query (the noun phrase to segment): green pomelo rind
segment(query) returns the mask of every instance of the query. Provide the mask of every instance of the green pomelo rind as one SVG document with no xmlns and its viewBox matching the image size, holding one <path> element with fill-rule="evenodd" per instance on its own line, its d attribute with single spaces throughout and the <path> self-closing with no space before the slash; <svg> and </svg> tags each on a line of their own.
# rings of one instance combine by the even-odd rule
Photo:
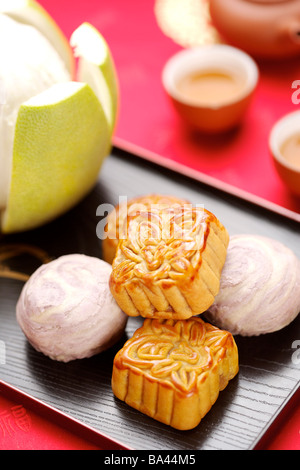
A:
<svg viewBox="0 0 300 470">
<path fill-rule="evenodd" d="M 109 125 L 100 102 L 89 85 L 76 82 L 78 86 L 76 91 L 57 103 L 30 104 L 30 100 L 21 106 L 17 118 L 14 144 L 10 193 L 7 206 L 2 219 L 2 233 L 9 233 L 33 229 L 54 219 L 76 205 L 92 188 L 95 184 L 104 159 L 108 155 L 111 144 Z M 58 84 L 54 87 L 66 86 L 70 84 Z"/>
<path fill-rule="evenodd" d="M 89 23 L 85 22 L 77 28 L 71 36 L 70 42 L 73 47 L 78 58 L 78 67 L 76 80 L 83 82 L 88 83 L 95 92 L 104 107 L 111 129 L 111 133 L 113 133 L 118 116 L 119 98 L 119 84 L 114 61 L 108 45 L 105 39 L 97 29 Z M 86 50 L 81 50 L 86 36 L 90 39 L 87 43 Z M 107 98 L 104 94 L 108 93 L 110 102 L 109 106 L 104 105 Z M 103 79 L 106 85 L 106 90 L 102 89 L 101 84 Z M 93 51 L 88 50 L 92 48 L 96 51 L 94 61 L 93 58 Z M 101 61 L 96 59 L 98 55 L 102 57 Z M 108 106 L 109 110 L 106 109 Z"/>
</svg>

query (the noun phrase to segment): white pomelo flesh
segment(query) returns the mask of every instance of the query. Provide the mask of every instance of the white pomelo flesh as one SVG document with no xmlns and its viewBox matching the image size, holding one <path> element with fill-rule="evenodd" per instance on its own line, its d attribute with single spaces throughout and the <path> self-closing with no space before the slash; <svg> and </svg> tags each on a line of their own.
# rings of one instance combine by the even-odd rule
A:
<svg viewBox="0 0 300 470">
<path fill-rule="evenodd" d="M 91 188 L 96 181 L 103 158 L 107 155 L 110 145 L 110 133 L 107 121 L 99 101 L 89 85 L 75 82 L 57 84 L 29 100 L 21 106 L 17 120 L 13 156 L 11 186 L 7 209 L 4 213 L 2 224 L 3 232 L 7 232 L 30 229 L 49 221 L 66 211 L 79 201 Z M 66 115 L 71 117 L 66 123 Z"/>
<path fill-rule="evenodd" d="M 43 7 L 33 0 L 0 0 L 0 12 L 14 19 L 20 23 L 31 25 L 45 37 L 62 58 L 66 65 L 68 70 L 73 78 L 75 63 L 70 45 L 65 36 L 55 22 Z"/>
<path fill-rule="evenodd" d="M 6 46 L 0 48 L 0 76 L 1 98 L 0 145 L 0 208 L 4 209 L 6 205 L 9 188 L 13 148 L 15 125 L 20 105 L 33 96 L 47 89 L 55 83 L 70 81 L 70 75 L 64 63 L 56 51 L 42 34 L 31 26 L 19 23 L 8 17 L 0 14 L 0 43 Z"/>
<path fill-rule="evenodd" d="M 119 92 L 116 72 L 113 60 L 108 46 L 105 40 L 93 26 L 87 23 L 84 23 L 73 32 L 70 40 L 70 44 L 74 49 L 74 53 L 78 60 L 77 80 L 84 82 L 89 84 L 95 92 L 103 106 L 107 118 L 113 131 L 116 122 Z"/>
</svg>

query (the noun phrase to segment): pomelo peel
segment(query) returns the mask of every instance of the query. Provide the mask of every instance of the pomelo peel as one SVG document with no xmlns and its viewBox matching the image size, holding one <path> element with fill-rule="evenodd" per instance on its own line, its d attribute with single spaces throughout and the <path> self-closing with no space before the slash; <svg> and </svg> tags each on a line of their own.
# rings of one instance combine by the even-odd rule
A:
<svg viewBox="0 0 300 470">
<path fill-rule="evenodd" d="M 117 77 L 111 53 L 105 40 L 92 25 L 85 23 L 74 32 L 69 43 L 51 17 L 33 0 L 0 0 L 0 18 L 3 14 L 15 21 L 29 25 L 41 31 L 62 59 L 68 72 L 68 77 L 31 96 L 18 106 L 12 135 L 11 156 L 0 147 L 0 168 L 1 159 L 5 158 L 9 168 L 7 179 L 8 192 L 1 207 L 1 233 L 10 233 L 33 229 L 53 220 L 77 204 L 95 185 L 102 163 L 110 151 L 112 135 L 116 124 L 119 94 Z M 5 109 L 0 103 L 2 115 L 0 120 L 5 123 Z M 75 55 L 78 59 L 78 71 L 74 73 Z"/>
<path fill-rule="evenodd" d="M 89 83 L 102 103 L 112 130 L 113 130 L 117 119 L 119 90 L 117 75 L 112 57 L 108 46 L 105 40 L 93 26 L 85 22 L 77 28 L 71 36 L 70 43 L 74 50 L 74 54 L 78 59 L 77 80 Z"/>
</svg>

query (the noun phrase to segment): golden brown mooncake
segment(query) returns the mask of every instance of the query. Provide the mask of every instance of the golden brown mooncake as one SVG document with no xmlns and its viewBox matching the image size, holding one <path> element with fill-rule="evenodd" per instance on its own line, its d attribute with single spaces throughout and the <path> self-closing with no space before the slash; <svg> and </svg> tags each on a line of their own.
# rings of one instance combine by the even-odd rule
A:
<svg viewBox="0 0 300 470">
<path fill-rule="evenodd" d="M 111 264 L 115 256 L 119 239 L 122 235 L 122 229 L 128 215 L 136 213 L 138 211 L 150 209 L 156 207 L 166 207 L 181 206 L 185 204 L 190 204 L 187 200 L 170 195 L 154 194 L 149 194 L 136 197 L 131 199 L 127 202 L 120 203 L 107 217 L 107 223 L 104 230 L 107 237 L 102 242 L 103 259 Z"/>
<path fill-rule="evenodd" d="M 115 356 L 112 375 L 112 389 L 115 396 L 132 407 L 157 420 L 180 430 L 187 430 L 196 427 L 218 398 L 219 393 L 238 372 L 238 351 L 233 336 L 228 332 L 217 328 L 197 317 L 186 320 L 145 319 L 142 327 L 138 329 Z"/>
<path fill-rule="evenodd" d="M 183 206 L 153 211 L 138 212 L 128 217 L 126 238 L 119 240 L 116 254 L 112 266 L 112 272 L 110 278 L 110 288 L 113 295 L 122 310 L 129 316 L 140 316 L 148 318 L 164 318 L 185 319 L 203 312 L 211 306 L 219 290 L 221 272 L 225 261 L 229 237 L 227 230 L 213 214 L 203 208 L 188 204 Z"/>
</svg>

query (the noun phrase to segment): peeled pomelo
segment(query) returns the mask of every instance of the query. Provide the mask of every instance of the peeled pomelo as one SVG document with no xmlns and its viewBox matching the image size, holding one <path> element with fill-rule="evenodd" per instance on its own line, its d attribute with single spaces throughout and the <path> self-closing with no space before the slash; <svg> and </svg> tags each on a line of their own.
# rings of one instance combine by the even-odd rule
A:
<svg viewBox="0 0 300 470">
<path fill-rule="evenodd" d="M 33 229 L 54 219 L 74 206 L 91 190 L 96 181 L 103 161 L 109 152 L 118 109 L 118 83 L 112 56 L 104 39 L 94 27 L 84 22 L 74 33 L 70 45 L 54 21 L 37 3 L 30 0 L 0 0 L 0 42 L 6 46 L 0 49 L 0 110 L 1 114 L 0 129 L 0 196 L 1 230 L 4 234 Z M 78 59 L 78 69 L 75 76 L 74 58 L 72 48 Z"/>
</svg>

